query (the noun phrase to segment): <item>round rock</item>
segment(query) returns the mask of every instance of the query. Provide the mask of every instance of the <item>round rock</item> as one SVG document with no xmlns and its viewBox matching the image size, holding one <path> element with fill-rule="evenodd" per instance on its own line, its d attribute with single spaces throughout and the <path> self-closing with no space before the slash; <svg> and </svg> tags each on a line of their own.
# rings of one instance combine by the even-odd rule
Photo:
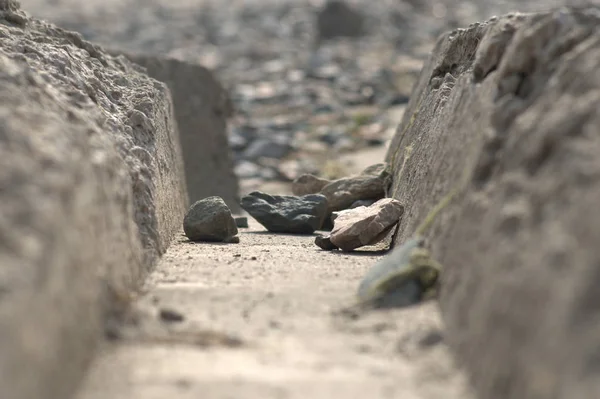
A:
<svg viewBox="0 0 600 399">
<path fill-rule="evenodd" d="M 183 225 L 185 235 L 192 241 L 225 242 L 234 242 L 233 238 L 238 232 L 237 226 L 229 208 L 221 197 L 213 196 L 198 201 L 193 204 L 185 215 Z"/>
</svg>

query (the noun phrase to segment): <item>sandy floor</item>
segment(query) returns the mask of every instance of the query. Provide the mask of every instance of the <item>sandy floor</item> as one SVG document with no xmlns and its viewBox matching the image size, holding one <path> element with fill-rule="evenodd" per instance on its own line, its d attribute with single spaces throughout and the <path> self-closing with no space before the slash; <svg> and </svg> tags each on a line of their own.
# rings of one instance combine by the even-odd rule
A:
<svg viewBox="0 0 600 399">
<path fill-rule="evenodd" d="M 440 318 L 435 302 L 409 309 L 377 312 L 356 320 L 336 316 L 331 312 L 350 303 L 361 276 L 380 257 L 378 253 L 346 254 L 322 251 L 313 244 L 313 237 L 267 234 L 261 226 L 251 221 L 251 229 L 241 229 L 241 243 L 225 245 L 192 244 L 182 235 L 168 252 L 147 282 L 147 293 L 135 304 L 159 324 L 156 314 L 162 308 L 176 310 L 185 316 L 185 320 L 170 327 L 172 331 L 214 332 L 229 335 L 242 341 L 240 346 L 227 345 L 223 340 L 207 346 L 167 343 L 139 337 L 107 345 L 98 357 L 78 399 L 197 398 L 329 398 L 337 396 L 348 398 L 469 398 L 463 376 L 454 366 L 443 341 Z"/>
</svg>

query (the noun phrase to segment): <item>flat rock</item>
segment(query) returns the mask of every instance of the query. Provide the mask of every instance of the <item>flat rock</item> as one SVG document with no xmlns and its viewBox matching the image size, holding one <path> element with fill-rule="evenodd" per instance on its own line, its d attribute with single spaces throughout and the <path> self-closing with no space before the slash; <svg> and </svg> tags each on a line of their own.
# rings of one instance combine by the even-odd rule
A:
<svg viewBox="0 0 600 399">
<path fill-rule="evenodd" d="M 256 191 L 242 198 L 241 206 L 246 211 L 260 223 L 270 232 L 297 234 L 311 234 L 321 226 L 326 215 L 327 209 L 327 198 L 319 194 L 311 194 L 303 196 L 289 196 L 271 195 Z"/>
<path fill-rule="evenodd" d="M 388 186 L 390 182 L 390 176 L 387 168 L 382 164 L 377 164 L 367 168 L 359 175 L 338 179 L 328 184 L 321 189 L 320 193 L 327 197 L 329 206 L 329 213 L 350 208 L 354 202 L 361 200 L 378 200 L 384 197 Z"/>
<path fill-rule="evenodd" d="M 331 183 L 331 180 L 323 179 L 311 174 L 303 174 L 294 180 L 292 184 L 292 191 L 294 195 L 300 196 L 310 194 L 314 194 L 318 193 L 327 185 Z"/>
<path fill-rule="evenodd" d="M 339 212 L 334 221 L 334 227 L 330 235 L 330 240 L 333 245 L 345 251 L 350 251 L 366 245 L 372 245 L 382 240 L 393 226 L 398 223 L 403 213 L 404 208 L 400 201 L 389 198 L 384 198 L 367 207 L 363 206 Z"/>
<path fill-rule="evenodd" d="M 458 184 L 464 172 L 468 183 L 460 197 L 439 214 L 427 236 L 432 253 L 443 265 L 440 303 L 447 329 L 445 338 L 469 374 L 478 397 L 489 399 L 520 398 L 595 398 L 600 390 L 598 351 L 600 321 L 598 317 L 600 260 L 600 218 L 595 212 L 600 194 L 600 14 L 597 7 L 585 6 L 530 14 L 511 14 L 442 35 L 422 72 L 402 122 L 386 156 L 398 172 L 404 162 L 405 147 L 414 147 L 403 174 L 394 176 L 392 195 L 407 205 L 396 242 L 404 242 L 443 196 Z"/>
<path fill-rule="evenodd" d="M 184 234 L 192 241 L 223 242 L 229 242 L 238 232 L 237 226 L 229 208 L 221 197 L 213 196 L 198 201 L 193 204 L 185 215 L 183 223 Z"/>
</svg>

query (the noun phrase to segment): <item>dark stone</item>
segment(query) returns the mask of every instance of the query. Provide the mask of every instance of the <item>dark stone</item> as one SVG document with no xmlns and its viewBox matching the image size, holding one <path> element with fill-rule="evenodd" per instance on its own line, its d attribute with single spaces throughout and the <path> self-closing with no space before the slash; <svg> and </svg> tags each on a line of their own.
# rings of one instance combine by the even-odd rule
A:
<svg viewBox="0 0 600 399">
<path fill-rule="evenodd" d="M 324 250 L 329 251 L 338 249 L 331 241 L 329 236 L 318 235 L 315 239 L 315 244 Z"/>
<path fill-rule="evenodd" d="M 320 11 L 317 17 L 317 38 L 318 42 L 339 37 L 359 37 L 365 34 L 365 17 L 358 11 L 344 2 L 339 0 L 333 0 L 327 2 Z"/>
<path fill-rule="evenodd" d="M 185 319 L 184 315 L 177 311 L 170 309 L 169 309 L 164 308 L 159 310 L 159 316 L 161 320 L 168 323 L 172 323 L 183 322 Z"/>
<path fill-rule="evenodd" d="M 185 235 L 192 241 L 232 242 L 232 238 L 238 233 L 238 229 L 229 209 L 221 197 L 212 196 L 198 201 L 193 204 L 185 215 L 183 225 Z"/>
<path fill-rule="evenodd" d="M 315 230 L 319 229 L 322 224 L 327 212 L 327 198 L 319 194 L 311 194 L 303 196 L 274 196 L 256 191 L 242 198 L 241 207 L 245 210 L 260 223 L 270 232 L 298 234 L 312 234 Z"/>
<path fill-rule="evenodd" d="M 234 218 L 236 225 L 239 228 L 248 228 L 249 226 L 248 222 L 248 218 L 244 216 L 240 216 Z"/>
</svg>

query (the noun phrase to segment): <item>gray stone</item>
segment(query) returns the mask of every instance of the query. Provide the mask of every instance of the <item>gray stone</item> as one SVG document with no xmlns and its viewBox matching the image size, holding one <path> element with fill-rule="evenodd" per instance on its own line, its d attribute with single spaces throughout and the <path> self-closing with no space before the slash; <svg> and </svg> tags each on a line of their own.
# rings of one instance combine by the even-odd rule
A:
<svg viewBox="0 0 600 399">
<path fill-rule="evenodd" d="M 319 229 L 325 217 L 327 210 L 327 199 L 323 195 L 313 194 L 302 196 L 281 196 L 277 195 L 273 196 L 260 192 L 255 191 L 242 198 L 242 207 L 270 232 L 297 234 L 312 234 L 315 230 Z"/>
<path fill-rule="evenodd" d="M 284 138 L 281 136 L 277 136 L 267 139 L 265 138 L 257 139 L 248 146 L 244 152 L 244 157 L 250 160 L 255 160 L 262 157 L 279 159 L 282 158 L 290 152 L 293 148 L 289 140 Z"/>
<path fill-rule="evenodd" d="M 376 176 L 385 177 L 389 175 L 389 171 L 388 164 L 385 162 L 381 162 L 383 163 L 379 163 L 371 165 L 365 168 L 360 174 L 363 175 L 369 175 Z"/>
<path fill-rule="evenodd" d="M 248 228 L 249 226 L 248 222 L 248 218 L 244 216 L 240 216 L 234 218 L 236 225 L 239 228 Z"/>
<path fill-rule="evenodd" d="M 198 201 L 193 204 L 185 215 L 183 223 L 184 234 L 192 241 L 223 242 L 227 242 L 238 233 L 236 223 L 229 208 L 221 197 L 212 196 Z"/>
<path fill-rule="evenodd" d="M 399 201 L 389 198 L 385 198 L 378 201 L 369 207 L 363 206 L 339 212 L 334 220 L 334 227 L 330 235 L 330 240 L 333 245 L 345 251 L 350 251 L 363 246 L 372 245 L 382 240 L 387 234 L 399 221 L 403 213 L 404 208 Z"/>
<path fill-rule="evenodd" d="M 184 321 L 185 321 L 185 316 L 181 313 L 180 312 L 173 309 L 165 308 L 161 308 L 158 315 L 161 321 L 162 321 L 166 323 L 180 323 Z"/>
<path fill-rule="evenodd" d="M 358 200 L 352 203 L 352 204 L 350 207 L 350 209 L 352 209 L 360 207 L 368 207 L 374 204 L 377 201 L 372 199 L 370 200 Z"/>
<path fill-rule="evenodd" d="M 422 245 L 420 240 L 409 240 L 376 263 L 373 267 L 369 269 L 361 281 L 358 288 L 357 294 L 357 298 L 364 303 L 368 303 L 375 308 L 403 307 L 415 304 L 421 300 L 422 292 L 418 282 L 414 279 L 409 279 L 393 290 L 387 291 L 376 291 L 379 284 L 392 276 L 400 274 L 410 266 L 410 255 L 412 250 L 417 248 Z"/>
<path fill-rule="evenodd" d="M 248 140 L 241 136 L 242 135 L 237 134 L 233 132 L 229 134 L 228 139 L 228 143 L 230 148 L 234 151 L 241 151 L 245 149 L 248 145 Z"/>
<path fill-rule="evenodd" d="M 294 195 L 303 196 L 301 195 L 314 194 L 319 193 L 323 188 L 331 182 L 330 180 L 324 179 L 311 174 L 304 174 L 295 179 L 292 184 L 292 191 Z"/>
<path fill-rule="evenodd" d="M 328 251 L 339 249 L 331 242 L 329 235 L 325 236 L 321 235 L 317 235 L 315 238 L 315 245 L 319 246 L 322 249 Z"/>
<path fill-rule="evenodd" d="M 252 178 L 260 176 L 262 168 L 255 163 L 246 160 L 242 160 L 235 166 L 234 171 L 236 175 L 240 178 Z"/>
<path fill-rule="evenodd" d="M 359 200 L 377 200 L 384 197 L 389 181 L 389 173 L 381 163 L 368 168 L 359 175 L 338 179 L 328 184 L 321 189 L 320 193 L 326 196 L 328 200 L 330 213 L 341 210 L 347 209 L 355 202 Z"/>
<path fill-rule="evenodd" d="M 394 175 L 393 196 L 407 205 L 396 242 L 404 242 L 437 202 L 458 184 L 464 174 L 467 184 L 460 196 L 439 214 L 427 236 L 432 253 L 443 265 L 440 304 L 447 329 L 446 340 L 470 375 L 478 397 L 489 399 L 520 398 L 592 398 L 600 391 L 598 352 L 600 291 L 598 287 L 600 258 L 600 218 L 591 210 L 597 209 L 600 196 L 600 111 L 600 15 L 597 7 L 580 7 L 533 14 L 511 14 L 441 36 L 417 83 L 403 121 L 389 149 L 387 158 L 398 173 L 404 161 L 405 147 L 414 146 L 402 176 Z"/>
<path fill-rule="evenodd" d="M 165 85 L 141 73 L 126 59 L 112 57 L 99 47 L 83 40 L 80 35 L 28 17 L 14 1 L 0 0 L 0 141 L 0 360 L 0 395 L 4 398 L 34 399 L 38 398 L 59 399 L 71 397 L 84 376 L 108 321 L 120 304 L 127 303 L 128 292 L 136 287 L 179 230 L 187 202 L 181 156 L 169 92 Z"/>
</svg>

